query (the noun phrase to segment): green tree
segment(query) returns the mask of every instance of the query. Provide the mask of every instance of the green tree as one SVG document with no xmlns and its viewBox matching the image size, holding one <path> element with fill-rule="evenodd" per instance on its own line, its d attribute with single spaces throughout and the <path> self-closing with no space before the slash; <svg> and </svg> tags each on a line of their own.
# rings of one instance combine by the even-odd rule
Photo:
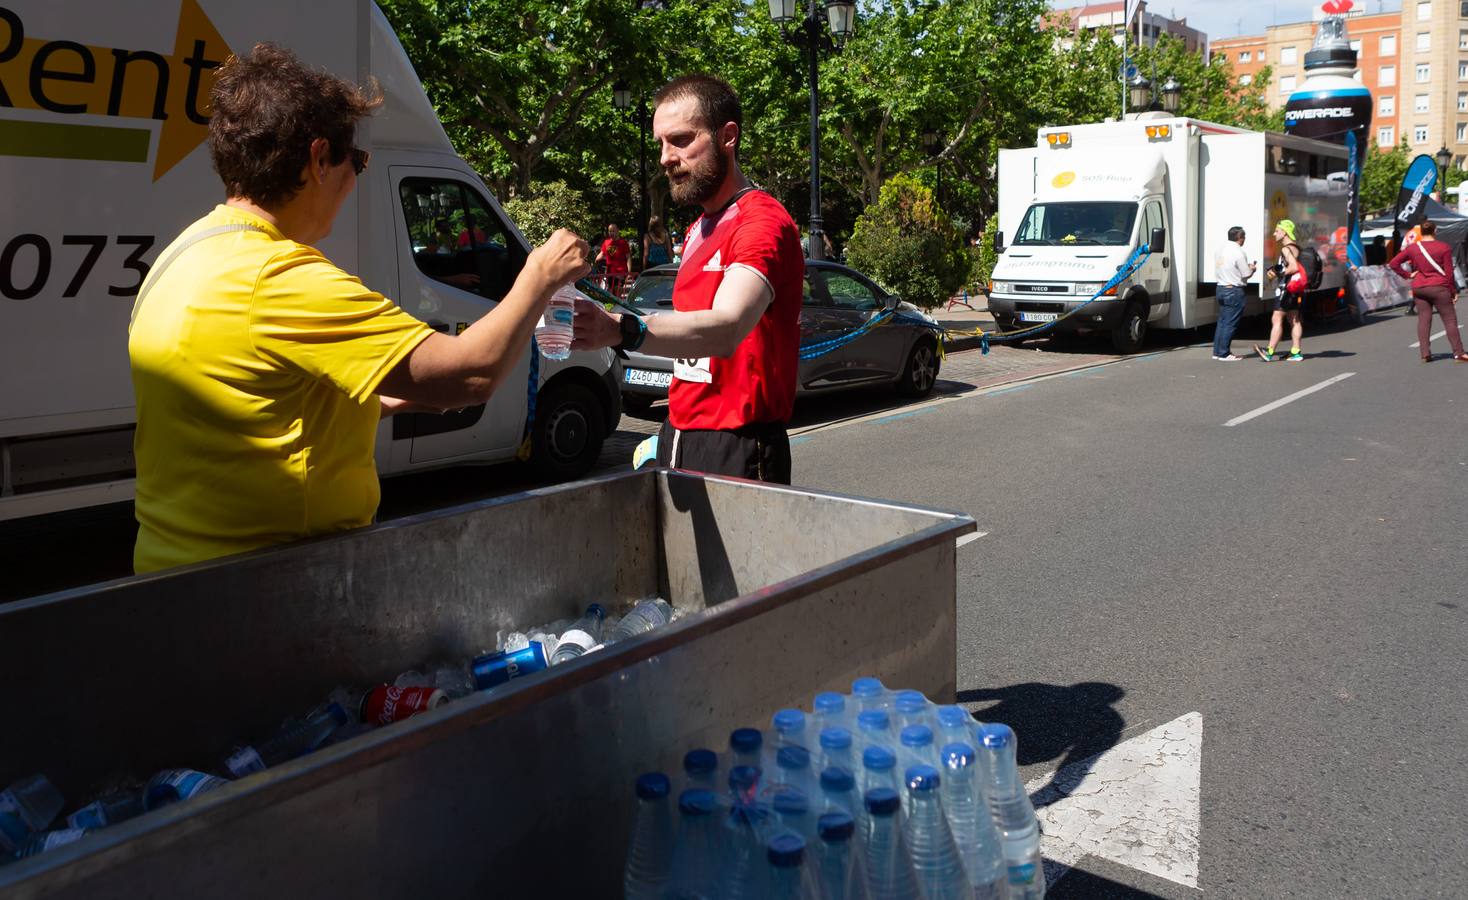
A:
<svg viewBox="0 0 1468 900">
<path fill-rule="evenodd" d="M 1363 213 L 1363 219 L 1369 215 L 1391 210 L 1394 206 L 1404 177 L 1413 157 L 1405 138 L 1401 143 L 1389 150 L 1380 150 L 1374 142 L 1370 143 L 1363 162 L 1360 186 L 1360 208 Z"/>
<path fill-rule="evenodd" d="M 557 228 L 567 228 L 593 241 L 600 232 L 598 217 L 581 193 L 561 181 L 534 185 L 534 192 L 528 196 L 522 195 L 511 198 L 504 203 L 505 210 L 533 247 L 544 243 Z"/>
<path fill-rule="evenodd" d="M 936 203 L 930 190 L 912 175 L 898 175 L 888 180 L 882 187 L 880 198 L 858 218 L 846 249 L 849 262 L 878 281 L 905 300 L 926 308 L 939 306 L 967 281 L 973 262 L 965 249 L 963 237 Z"/>
</svg>

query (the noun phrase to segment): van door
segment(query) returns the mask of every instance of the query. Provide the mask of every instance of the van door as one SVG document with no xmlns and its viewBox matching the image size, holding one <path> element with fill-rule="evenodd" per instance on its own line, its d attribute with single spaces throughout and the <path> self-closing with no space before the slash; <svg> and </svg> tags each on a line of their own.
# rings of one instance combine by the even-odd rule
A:
<svg viewBox="0 0 1468 900">
<path fill-rule="evenodd" d="M 437 330 L 457 335 L 488 312 L 506 295 L 524 265 L 526 254 L 522 244 L 483 196 L 482 189 L 463 174 L 453 170 L 423 167 L 391 166 L 389 178 L 392 189 L 401 306 Z M 488 404 L 444 414 L 412 414 L 393 417 L 393 440 L 411 439 L 410 463 L 417 464 L 502 452 L 508 457 L 519 444 L 524 424 L 528 387 L 529 361 L 526 353 L 506 384 L 494 392 Z"/>
<path fill-rule="evenodd" d="M 1171 249 L 1174 237 L 1169 230 L 1163 252 L 1151 254 L 1142 267 L 1139 280 L 1147 292 L 1151 305 L 1148 318 L 1153 321 L 1166 318 L 1170 310 L 1172 269 Z M 1153 198 L 1145 202 L 1139 236 L 1139 246 L 1144 246 L 1149 242 L 1153 229 L 1167 227 L 1161 200 Z"/>
</svg>

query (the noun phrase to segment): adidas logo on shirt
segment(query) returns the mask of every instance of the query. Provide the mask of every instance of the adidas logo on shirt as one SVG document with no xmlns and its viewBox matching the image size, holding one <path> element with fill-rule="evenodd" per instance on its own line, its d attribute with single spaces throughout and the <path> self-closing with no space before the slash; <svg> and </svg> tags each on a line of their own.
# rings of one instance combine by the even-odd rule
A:
<svg viewBox="0 0 1468 900">
<path fill-rule="evenodd" d="M 703 267 L 703 271 L 717 272 L 724 271 L 725 267 L 721 263 L 721 250 L 715 250 L 717 251 Z"/>
</svg>

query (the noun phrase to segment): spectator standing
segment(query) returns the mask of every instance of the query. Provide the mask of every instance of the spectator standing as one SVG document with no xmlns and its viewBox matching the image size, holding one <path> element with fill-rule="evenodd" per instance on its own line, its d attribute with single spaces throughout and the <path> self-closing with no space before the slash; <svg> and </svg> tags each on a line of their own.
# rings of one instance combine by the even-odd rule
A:
<svg viewBox="0 0 1468 900">
<path fill-rule="evenodd" d="M 673 255 L 673 245 L 671 237 L 660 217 L 654 215 L 649 221 L 648 231 L 643 238 L 643 252 L 644 268 L 671 263 Z"/>
<path fill-rule="evenodd" d="M 608 276 L 621 276 L 625 278 L 629 271 L 630 247 L 628 241 L 620 236 L 619 227 L 613 223 L 607 225 L 605 238 L 601 243 L 595 262 L 604 266 L 604 270 Z"/>
<path fill-rule="evenodd" d="M 1454 305 L 1457 297 L 1456 273 L 1450 246 L 1435 238 L 1436 224 L 1429 219 L 1421 224 L 1421 238 L 1396 255 L 1388 265 L 1398 275 L 1412 280 L 1411 288 L 1418 321 L 1419 346 L 1423 363 L 1431 361 L 1430 343 L 1431 315 L 1435 308 L 1444 326 L 1455 362 L 1468 362 L 1460 334 Z"/>
<path fill-rule="evenodd" d="M 1245 303 L 1245 286 L 1255 273 L 1256 264 L 1248 260 L 1243 248 L 1246 236 L 1243 227 L 1235 226 L 1227 231 L 1227 240 L 1215 255 L 1215 275 L 1217 286 L 1218 317 L 1213 344 L 1213 359 L 1220 361 L 1238 361 L 1243 358 L 1231 353 L 1231 341 L 1243 312 Z"/>
<path fill-rule="evenodd" d="M 1271 333 L 1267 349 L 1254 345 L 1255 352 L 1266 362 L 1274 361 L 1276 348 L 1283 334 L 1283 326 L 1286 321 L 1290 322 L 1292 346 L 1288 361 L 1303 361 L 1302 344 L 1303 328 L 1302 319 L 1304 294 L 1307 289 L 1307 279 L 1303 268 L 1299 262 L 1299 249 L 1296 239 L 1296 227 L 1292 220 L 1282 219 L 1276 226 L 1273 236 L 1280 249 L 1278 263 L 1269 270 L 1270 277 L 1276 280 L 1276 289 L 1272 307 Z"/>
</svg>

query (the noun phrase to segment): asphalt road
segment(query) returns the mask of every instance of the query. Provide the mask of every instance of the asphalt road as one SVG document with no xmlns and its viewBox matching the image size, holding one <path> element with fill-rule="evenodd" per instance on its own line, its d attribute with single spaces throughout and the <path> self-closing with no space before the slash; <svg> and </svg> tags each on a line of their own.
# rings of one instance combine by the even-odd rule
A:
<svg viewBox="0 0 1468 900">
<path fill-rule="evenodd" d="M 1460 810 L 1468 737 L 1468 563 L 1464 563 L 1468 445 L 1460 435 L 1468 399 L 1468 365 L 1418 362 L 1413 321 L 1393 313 L 1359 328 L 1339 321 L 1327 333 L 1307 335 L 1305 363 L 1212 362 L 1202 337 L 1177 336 L 1158 352 L 1120 360 L 1098 357 L 1094 346 L 952 355 L 933 399 L 900 405 L 884 392 L 868 392 L 801 405 L 793 451 L 796 484 L 957 509 L 974 515 L 984 536 L 958 549 L 959 697 L 979 716 L 1015 726 L 1026 781 L 1194 712 L 1202 715 L 1201 811 L 1197 890 L 1099 858 L 1084 860 L 1052 888 L 1051 897 L 1468 897 L 1468 843 Z M 52 518 L 0 536 L 7 554 L 3 598 L 125 573 L 132 534 L 125 508 Z M 530 486 L 519 469 L 495 467 L 390 480 L 384 504 L 387 516 Z M 618 440 L 629 445 L 656 423 L 627 420 Z M 1311 387 L 1294 401 L 1230 426 L 1225 424 Z M 1027 381 L 992 387 L 998 368 Z M 1070 364 L 1093 367 L 1049 377 L 1043 373 Z"/>
</svg>

